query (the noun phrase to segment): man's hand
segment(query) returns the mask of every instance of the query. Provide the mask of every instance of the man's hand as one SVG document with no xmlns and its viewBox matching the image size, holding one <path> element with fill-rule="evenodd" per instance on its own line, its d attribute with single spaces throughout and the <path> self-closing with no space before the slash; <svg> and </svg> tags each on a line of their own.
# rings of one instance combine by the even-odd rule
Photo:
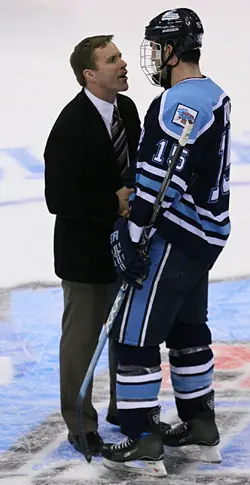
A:
<svg viewBox="0 0 250 485">
<path fill-rule="evenodd" d="M 134 191 L 134 189 L 132 188 L 128 188 L 124 186 L 116 192 L 117 197 L 118 195 L 119 201 L 119 208 L 118 213 L 120 216 L 127 217 L 129 216 L 130 211 L 128 201 L 129 203 L 129 197 Z"/>
<path fill-rule="evenodd" d="M 132 286 L 138 289 L 142 289 L 142 281 L 147 278 L 149 267 L 149 260 L 146 255 L 142 255 L 138 249 L 138 245 L 131 240 L 128 228 L 128 221 L 124 218 L 120 218 L 115 222 L 114 232 L 112 233 L 110 238 L 111 250 L 115 267 L 118 274 L 122 274 L 125 281 L 126 281 Z"/>
</svg>

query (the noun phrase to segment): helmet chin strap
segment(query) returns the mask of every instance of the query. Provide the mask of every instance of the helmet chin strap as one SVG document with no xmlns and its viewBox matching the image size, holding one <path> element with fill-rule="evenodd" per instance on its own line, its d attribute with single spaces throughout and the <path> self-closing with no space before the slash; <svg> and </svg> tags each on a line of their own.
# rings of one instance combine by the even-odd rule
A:
<svg viewBox="0 0 250 485">
<path fill-rule="evenodd" d="M 179 63 L 180 61 L 179 57 L 175 65 L 168 65 L 169 60 L 172 58 L 175 53 L 174 49 L 173 49 L 170 55 L 163 61 L 159 75 L 159 78 L 160 84 L 164 89 L 168 89 L 171 88 L 172 69 L 176 67 Z"/>
</svg>

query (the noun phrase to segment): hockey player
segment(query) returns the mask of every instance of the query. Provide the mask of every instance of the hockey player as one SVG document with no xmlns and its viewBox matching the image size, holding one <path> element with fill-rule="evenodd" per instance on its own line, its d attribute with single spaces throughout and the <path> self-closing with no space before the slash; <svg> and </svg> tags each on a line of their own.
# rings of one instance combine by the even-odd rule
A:
<svg viewBox="0 0 250 485">
<path fill-rule="evenodd" d="M 146 115 L 137 158 L 137 177 L 136 192 L 128 223 L 124 218 L 117 223 L 111 241 L 113 256 L 117 269 L 130 284 L 126 300 L 113 326 L 112 337 L 115 342 L 119 363 L 117 375 L 117 403 L 122 432 L 129 437 L 120 444 L 106 445 L 103 450 L 104 463 L 107 467 L 134 470 L 137 465 L 141 472 L 163 477 L 166 473 L 163 462 L 164 450 L 162 445 L 175 446 L 194 444 L 200 445 L 205 460 L 217 463 L 221 458 L 218 448 L 219 434 L 215 421 L 213 381 L 214 360 L 211 348 L 211 334 L 207 324 L 208 274 L 224 246 L 230 233 L 229 208 L 230 126 L 230 100 L 226 93 L 208 77 L 202 75 L 199 67 L 200 49 L 202 45 L 203 28 L 199 17 L 191 9 L 180 8 L 165 11 L 149 22 L 141 48 L 141 67 L 151 82 L 165 89 L 151 104 Z M 149 256 L 150 264 L 148 276 L 139 292 L 137 279 L 147 270 L 147 263 L 139 253 L 140 237 L 151 216 L 153 205 L 187 118 L 193 122 L 193 130 L 172 177 L 151 237 Z M 181 424 L 171 429 L 158 430 L 160 410 L 158 398 L 162 376 L 159 345 L 164 342 L 169 350 L 171 378 L 176 405 Z"/>
</svg>

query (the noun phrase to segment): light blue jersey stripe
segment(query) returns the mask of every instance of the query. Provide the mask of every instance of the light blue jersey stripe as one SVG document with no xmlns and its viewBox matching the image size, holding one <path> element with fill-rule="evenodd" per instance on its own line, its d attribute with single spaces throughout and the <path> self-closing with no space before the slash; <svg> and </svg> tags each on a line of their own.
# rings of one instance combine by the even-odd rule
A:
<svg viewBox="0 0 250 485">
<path fill-rule="evenodd" d="M 161 187 L 161 182 L 158 182 L 147 177 L 141 174 L 137 182 L 145 189 L 149 188 L 157 193 L 158 193 Z M 169 186 L 166 193 L 166 196 L 174 200 L 177 196 L 179 199 L 182 193 L 182 192 L 170 186 Z"/>
<path fill-rule="evenodd" d="M 217 234 L 228 235 L 230 232 L 230 223 L 229 223 L 225 225 L 221 226 L 212 222 L 200 219 L 196 211 L 179 200 L 178 202 L 174 203 L 173 206 L 180 214 L 180 215 L 184 215 L 190 219 L 198 223 L 206 231 L 213 232 Z"/>
</svg>

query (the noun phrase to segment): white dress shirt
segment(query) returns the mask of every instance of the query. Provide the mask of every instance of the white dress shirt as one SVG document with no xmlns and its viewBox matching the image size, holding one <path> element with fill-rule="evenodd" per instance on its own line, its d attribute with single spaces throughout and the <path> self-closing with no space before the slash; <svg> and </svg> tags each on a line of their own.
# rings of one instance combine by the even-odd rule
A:
<svg viewBox="0 0 250 485">
<path fill-rule="evenodd" d="M 107 129 L 110 136 L 111 138 L 111 131 L 113 115 L 113 106 L 116 105 L 117 107 L 117 101 L 116 97 L 114 103 L 111 103 L 101 99 L 92 94 L 87 88 L 84 88 L 85 93 L 96 108 L 99 112 L 102 117 Z"/>
</svg>

